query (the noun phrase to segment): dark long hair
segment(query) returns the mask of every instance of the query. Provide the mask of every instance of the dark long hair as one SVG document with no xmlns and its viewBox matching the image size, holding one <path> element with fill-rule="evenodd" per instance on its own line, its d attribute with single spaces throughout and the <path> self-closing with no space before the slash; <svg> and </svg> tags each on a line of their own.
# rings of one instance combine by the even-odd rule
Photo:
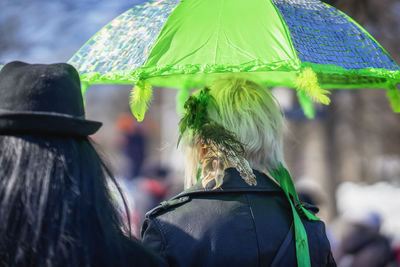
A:
<svg viewBox="0 0 400 267">
<path fill-rule="evenodd" d="M 116 208 L 107 188 L 107 180 L 110 179 L 116 184 L 113 177 L 99 156 L 88 138 L 39 137 L 35 136 L 0 136 L 0 266 L 126 266 L 124 254 L 130 242 L 123 234 L 121 227 L 120 215 Z"/>
</svg>

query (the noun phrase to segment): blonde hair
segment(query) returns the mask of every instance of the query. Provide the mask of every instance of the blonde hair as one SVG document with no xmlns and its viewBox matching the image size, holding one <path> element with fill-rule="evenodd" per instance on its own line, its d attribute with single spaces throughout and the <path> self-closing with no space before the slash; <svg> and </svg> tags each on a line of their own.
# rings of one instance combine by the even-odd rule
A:
<svg viewBox="0 0 400 267">
<path fill-rule="evenodd" d="M 266 88 L 248 80 L 230 78 L 218 80 L 214 82 L 210 85 L 210 94 L 216 101 L 210 101 L 207 108 L 209 118 L 222 126 L 227 130 L 235 134 L 238 140 L 243 144 L 244 150 L 244 157 L 248 162 L 251 168 L 261 171 L 270 170 L 276 168 L 280 162 L 284 163 L 282 152 L 282 140 L 283 116 L 279 106 L 271 92 Z M 196 183 L 199 167 L 201 165 L 201 175 L 203 188 L 211 181 L 215 181 L 214 189 L 222 185 L 223 173 L 226 168 L 236 166 L 230 166 L 225 153 L 213 147 L 203 156 L 200 150 L 203 144 L 201 136 L 189 130 L 184 136 L 186 153 L 185 188 L 189 187 Z"/>
</svg>

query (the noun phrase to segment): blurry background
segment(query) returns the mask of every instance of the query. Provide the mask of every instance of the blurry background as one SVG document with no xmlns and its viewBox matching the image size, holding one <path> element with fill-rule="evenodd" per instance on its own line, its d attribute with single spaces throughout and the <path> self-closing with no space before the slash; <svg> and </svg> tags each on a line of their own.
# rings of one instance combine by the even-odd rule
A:
<svg viewBox="0 0 400 267">
<path fill-rule="evenodd" d="M 341 90 L 332 92 L 332 104 L 328 107 L 318 107 L 317 119 L 307 120 L 303 115 L 293 91 L 283 88 L 276 88 L 272 90 L 284 109 L 288 120 L 285 144 L 286 159 L 300 194 L 321 207 L 319 214 L 327 223 L 333 249 L 340 259 L 344 253 L 340 242 L 349 235 L 351 225 L 380 227 L 383 234 L 388 237 L 392 248 L 400 247 L 400 116 L 393 113 L 383 90 Z M 100 85 L 89 87 L 86 97 L 87 118 L 103 121 L 104 125 L 94 139 L 99 145 L 104 157 L 108 160 L 122 184 L 130 201 L 132 223 L 137 232 L 145 211 L 165 199 L 182 190 L 184 161 L 180 151 L 176 148 L 178 115 L 175 110 L 176 91 L 155 89 L 151 108 L 143 123 L 137 123 L 129 111 L 128 101 L 130 86 Z M 0 0 L 0 65 L 16 59 L 32 63 L 46 63 L 65 62 L 93 35 L 103 26 L 118 15 L 143 0 L 121 0 L 117 1 L 95 0 Z M 400 0 L 327 0 L 326 2 L 345 12 L 356 20 L 383 45 L 396 62 L 400 64 Z"/>
</svg>

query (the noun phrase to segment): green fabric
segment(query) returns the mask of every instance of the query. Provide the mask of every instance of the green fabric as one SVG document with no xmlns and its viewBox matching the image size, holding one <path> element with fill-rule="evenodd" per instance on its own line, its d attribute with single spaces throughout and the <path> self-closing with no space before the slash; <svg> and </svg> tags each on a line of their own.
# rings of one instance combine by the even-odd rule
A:
<svg viewBox="0 0 400 267">
<path fill-rule="evenodd" d="M 89 84 L 90 83 L 84 82 L 82 80 L 81 85 L 81 91 L 83 96 L 84 96 L 88 88 Z"/>
<path fill-rule="evenodd" d="M 283 165 L 284 164 L 279 164 L 279 166 L 275 169 L 270 171 L 271 176 L 277 181 L 283 190 L 290 200 L 293 199 L 297 203 L 301 203 L 299 199 L 289 172 L 288 171 Z M 301 206 L 302 211 L 309 220 L 320 220 L 316 216 L 309 212 L 308 210 Z"/>
<path fill-rule="evenodd" d="M 277 168 L 269 172 L 272 177 L 276 180 L 281 187 L 285 194 L 291 206 L 294 223 L 295 238 L 296 246 L 296 254 L 298 266 L 303 267 L 307 267 L 311 266 L 309 253 L 309 249 L 307 235 L 303 224 L 299 215 L 301 213 L 309 220 L 320 220 L 318 218 L 302 206 L 300 202 L 292 180 L 290 175 L 286 168 L 280 163 Z M 297 210 L 294 204 L 295 203 L 299 204 L 298 209 Z"/>
<path fill-rule="evenodd" d="M 399 91 L 394 84 L 387 90 L 387 96 L 390 102 L 392 109 L 395 113 L 400 113 L 400 93 Z"/>
<path fill-rule="evenodd" d="M 343 12 L 341 10 L 337 9 L 339 13 L 340 13 L 346 17 L 348 21 L 349 21 L 355 25 L 369 37 L 380 47 L 385 54 L 391 58 L 390 54 L 386 51 L 380 43 L 367 31 L 358 23 L 353 19 Z M 326 3 L 322 3 L 325 5 L 329 7 L 333 7 L 332 6 Z M 398 66 L 397 63 L 396 65 Z"/>
<path fill-rule="evenodd" d="M 246 1 L 236 0 L 186 0 L 180 2 L 177 6 L 169 4 L 168 15 L 163 16 L 164 19 L 160 25 L 160 17 L 154 21 L 154 13 L 133 13 L 126 17 L 133 20 L 115 19 L 121 23 L 137 22 L 144 18 L 158 29 L 155 36 L 144 30 L 142 38 L 130 40 L 129 34 L 120 34 L 120 29 L 115 21 L 117 31 L 108 37 L 108 30 L 115 26 L 111 23 L 105 27 L 107 31 L 101 31 L 84 46 L 93 46 L 92 42 L 100 42 L 95 45 L 105 55 L 100 58 L 113 59 L 107 55 L 111 51 L 111 56 L 122 51 L 120 45 L 129 44 L 126 48 L 131 52 L 132 46 L 141 48 L 144 44 L 151 43 L 143 53 L 139 53 L 134 56 L 123 56 L 117 60 L 100 60 L 94 64 L 98 67 L 83 64 L 88 71 L 81 76 L 82 82 L 88 84 L 113 83 L 122 84 L 136 84 L 144 81 L 154 86 L 184 89 L 208 86 L 213 80 L 234 76 L 238 78 L 247 79 L 270 87 L 279 86 L 299 89 L 298 78 L 305 69 L 310 68 L 317 74 L 318 89 L 315 83 L 309 84 L 305 78 L 302 86 L 306 92 L 315 92 L 305 97 L 299 94 L 299 101 L 307 117 L 312 118 L 315 113 L 309 100 L 330 100 L 324 97 L 322 89 L 388 88 L 389 84 L 400 82 L 400 72 L 383 69 L 367 68 L 359 70 L 347 70 L 338 66 L 301 62 L 294 47 L 290 31 L 279 11 L 271 1 L 259 0 Z M 146 105 L 131 100 L 133 110 L 141 109 L 139 120 L 144 114 Z M 393 91 L 389 91 L 388 96 L 392 104 L 393 109 L 397 110 L 397 99 Z M 182 110 L 184 91 L 178 98 L 178 110 Z M 353 23 L 374 40 L 374 38 L 347 15 L 347 19 Z M 113 49 L 109 47 L 110 42 L 119 44 Z M 86 58 L 85 51 L 82 47 L 80 56 Z M 165 11 L 165 6 L 157 11 Z M 82 86 L 83 93 L 87 87 Z M 108 71 L 100 71 L 103 67 Z M 152 9 L 150 4 L 145 7 Z M 123 27 L 129 32 L 129 27 Z M 117 37 L 122 39 L 112 40 Z M 316 89 L 311 91 L 307 88 Z"/>
<path fill-rule="evenodd" d="M 291 206 L 294 223 L 295 239 L 296 249 L 296 253 L 297 265 L 300 267 L 311 267 L 310 257 L 308 243 L 307 234 L 303 224 L 299 215 L 292 202 L 290 201 L 289 201 Z"/>
<path fill-rule="evenodd" d="M 329 65 L 317 64 L 309 62 L 302 62 L 302 67 L 310 67 L 317 73 L 319 82 L 322 88 L 329 89 L 351 89 L 374 88 L 379 88 L 384 89 L 389 87 L 388 81 L 396 82 L 400 82 L 400 71 L 392 71 L 384 69 L 368 68 L 358 70 L 347 70 L 339 66 L 333 65 Z"/>
<path fill-rule="evenodd" d="M 231 1 L 202 0 L 204 1 L 182 1 L 171 14 L 156 41 L 149 56 L 139 74 L 140 78 L 146 79 L 154 77 L 153 70 L 164 75 L 207 73 L 240 72 L 281 71 L 299 71 L 300 64 L 286 27 L 276 11 L 275 7 L 270 1 L 258 0 L 247 2 L 237 0 Z M 169 84 L 174 84 L 174 87 L 183 88 L 183 83 L 196 85 L 199 81 L 190 81 L 190 76 L 183 80 L 179 77 L 169 77 Z M 292 83 L 286 80 L 285 84 Z"/>
<path fill-rule="evenodd" d="M 85 94 L 88 88 L 89 84 L 86 82 L 81 82 L 81 90 L 83 99 L 83 103 L 85 107 L 86 105 Z"/>
<path fill-rule="evenodd" d="M 349 89 L 372 88 L 388 88 L 388 84 L 400 82 L 400 71 L 393 71 L 381 68 L 366 68 L 359 70 L 347 70 L 339 66 L 333 65 L 325 65 L 308 62 L 302 62 L 302 67 L 311 67 L 314 71 L 318 73 L 319 82 L 323 88 L 330 89 Z M 342 14 L 351 22 L 358 27 L 368 36 L 374 41 L 375 41 L 382 50 L 386 54 L 390 57 L 386 50 L 369 33 L 354 20 L 339 10 L 338 11 Z M 329 7 L 331 6 L 325 3 L 324 4 Z"/>
<path fill-rule="evenodd" d="M 189 96 L 189 88 L 181 88 L 176 96 L 176 108 L 177 114 L 182 115 L 184 114 L 184 105 Z"/>
<path fill-rule="evenodd" d="M 307 118 L 311 119 L 315 118 L 315 110 L 312 102 L 308 96 L 302 91 L 297 91 L 297 96 L 302 109 L 304 113 Z"/>
<path fill-rule="evenodd" d="M 262 65 L 256 61 L 238 66 L 209 66 L 205 65 L 179 66 L 174 66 L 139 68 L 135 72 L 129 71 L 114 71 L 104 74 L 95 72 L 85 75 L 81 75 L 81 80 L 90 84 L 134 84 L 140 80 L 146 79 L 151 85 L 156 86 L 170 88 L 191 88 L 202 87 L 217 79 L 235 76 L 237 78 L 248 79 L 260 84 L 271 86 L 285 86 L 295 88 L 294 82 L 297 76 L 297 72 L 292 72 L 297 66 L 291 65 L 290 62 L 278 62 Z"/>
<path fill-rule="evenodd" d="M 305 62 L 300 62 L 293 44 L 290 32 L 283 18 L 271 1 L 257 0 L 248 1 L 232 0 L 184 0 L 174 7 L 172 13 L 166 12 L 169 16 L 162 29 L 157 36 L 147 59 L 144 64 L 134 68 L 118 67 L 124 60 L 123 56 L 115 62 L 101 61 L 103 65 L 112 66 L 107 72 L 101 72 L 94 66 L 85 64 L 77 66 L 80 71 L 82 81 L 91 84 L 107 83 L 134 84 L 140 80 L 148 80 L 152 85 L 175 88 L 191 88 L 204 86 L 224 73 L 232 73 L 268 86 L 283 86 L 295 88 L 294 83 L 299 70 L 309 66 L 318 73 L 321 87 L 326 89 L 359 88 L 387 88 L 387 82 L 400 82 L 400 72 L 381 69 L 346 70 L 334 65 L 322 65 Z M 120 47 L 110 50 L 110 45 L 115 45 L 115 38 L 120 38 L 121 45 L 126 43 L 126 38 L 116 33 L 108 31 L 115 26 L 119 33 L 118 23 L 138 22 L 144 17 L 154 17 L 150 14 L 141 14 L 138 10 L 148 10 L 141 7 L 128 14 L 126 20 L 117 18 L 108 24 L 83 46 L 89 48 L 98 47 L 105 54 L 103 58 L 109 58 L 108 53 L 112 52 L 111 58 Z M 77 54 L 77 59 L 86 58 L 86 50 L 82 48 Z M 344 14 L 348 19 L 374 40 L 372 36 L 349 17 Z M 153 39 L 147 31 L 144 40 Z M 139 40 L 132 39 L 129 44 L 140 42 Z M 166 8 L 161 2 L 159 11 Z M 381 79 L 366 79 L 369 77 L 375 77 Z M 146 6 L 151 11 L 151 4 Z M 159 25 L 153 21 L 152 25 Z M 128 55 L 125 60 L 131 59 Z M 95 62 L 96 66 L 102 64 Z"/>
<path fill-rule="evenodd" d="M 199 181 L 200 181 L 201 177 L 202 170 L 200 165 L 199 167 L 198 165 L 196 176 L 196 180 Z"/>
</svg>

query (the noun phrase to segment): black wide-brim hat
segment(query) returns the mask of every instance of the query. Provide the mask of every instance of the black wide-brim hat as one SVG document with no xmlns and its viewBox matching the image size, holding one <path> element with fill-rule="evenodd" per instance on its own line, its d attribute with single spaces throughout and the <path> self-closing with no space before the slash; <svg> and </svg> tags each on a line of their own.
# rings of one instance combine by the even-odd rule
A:
<svg viewBox="0 0 400 267">
<path fill-rule="evenodd" d="M 86 120 L 79 76 L 77 72 L 71 65 L 64 63 L 46 65 L 44 64 L 31 64 L 15 61 L 4 66 L 0 72 L 0 134 L 44 134 L 68 136 L 87 136 L 96 132 L 102 126 L 101 122 Z"/>
</svg>

